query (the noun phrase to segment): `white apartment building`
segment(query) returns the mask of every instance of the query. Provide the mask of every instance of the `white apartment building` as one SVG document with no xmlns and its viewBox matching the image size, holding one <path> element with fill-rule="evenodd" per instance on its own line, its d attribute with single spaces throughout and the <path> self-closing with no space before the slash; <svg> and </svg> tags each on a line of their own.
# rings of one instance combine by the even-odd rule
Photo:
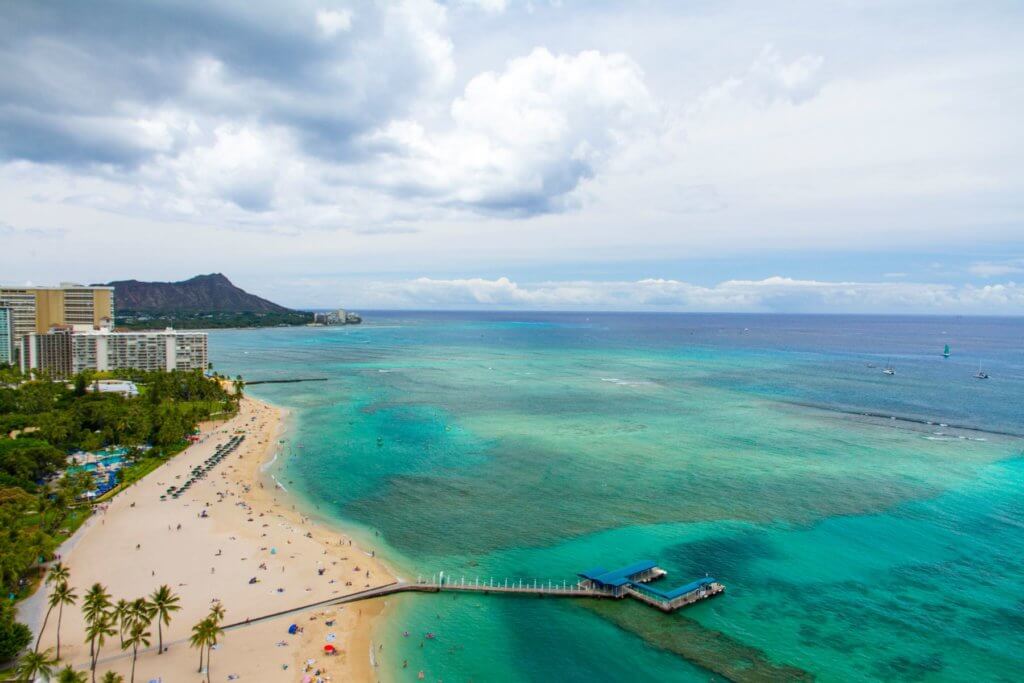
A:
<svg viewBox="0 0 1024 683">
<path fill-rule="evenodd" d="M 145 332 L 110 332 L 101 330 L 77 333 L 72 336 L 72 362 L 73 374 L 88 369 L 101 371 L 128 368 L 144 370 L 184 370 L 207 369 L 207 333 L 183 332 L 168 329 L 163 331 Z"/>
<path fill-rule="evenodd" d="M 55 329 L 44 335 L 32 333 L 22 339 L 22 372 L 37 369 L 47 370 L 56 377 L 63 377 L 87 370 L 103 371 L 119 369 L 160 370 L 205 370 L 208 362 L 208 339 L 206 333 L 176 331 L 169 328 L 163 331 L 113 332 L 108 330 L 84 329 L 76 326 L 72 331 Z M 52 363 L 47 361 L 48 355 L 42 351 L 56 344 L 65 346 L 70 362 Z M 65 354 L 49 353 L 50 357 L 64 357 Z"/>
</svg>

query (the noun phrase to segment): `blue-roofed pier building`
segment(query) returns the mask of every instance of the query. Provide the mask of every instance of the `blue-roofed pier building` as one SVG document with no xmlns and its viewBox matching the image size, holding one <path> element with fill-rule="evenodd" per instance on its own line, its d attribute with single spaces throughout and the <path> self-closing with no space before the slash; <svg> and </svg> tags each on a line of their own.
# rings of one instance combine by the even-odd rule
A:
<svg viewBox="0 0 1024 683">
<path fill-rule="evenodd" d="M 653 561 L 643 560 L 618 569 L 610 570 L 603 567 L 596 567 L 578 574 L 581 580 L 579 584 L 581 588 L 604 592 L 616 598 L 631 597 L 663 611 L 670 612 L 698 601 L 721 594 L 725 589 L 724 585 L 709 577 L 690 582 L 671 590 L 662 590 L 648 584 L 665 576 L 668 572 L 658 567 Z"/>
<path fill-rule="evenodd" d="M 596 590 L 604 590 L 617 597 L 625 597 L 625 590 L 631 583 L 644 584 L 662 577 L 667 573 L 656 566 L 654 561 L 645 560 L 639 561 L 622 568 L 611 570 L 599 566 L 578 574 L 582 579 L 581 584 L 585 587 Z"/>
</svg>

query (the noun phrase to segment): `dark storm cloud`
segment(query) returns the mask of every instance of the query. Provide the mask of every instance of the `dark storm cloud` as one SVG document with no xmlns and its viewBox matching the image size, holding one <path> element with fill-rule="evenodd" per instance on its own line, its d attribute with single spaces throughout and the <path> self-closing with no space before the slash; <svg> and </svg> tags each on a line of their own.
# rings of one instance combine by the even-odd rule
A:
<svg viewBox="0 0 1024 683">
<path fill-rule="evenodd" d="M 158 151 L 172 151 L 177 141 L 164 137 L 157 143 L 132 128 L 136 120 L 148 118 L 157 109 L 175 110 L 187 117 L 241 118 L 292 129 L 309 153 L 328 158 L 351 155 L 351 137 L 402 111 L 417 96 L 434 69 L 414 34 L 416 26 L 394 27 L 371 5 L 361 5 L 351 19 L 351 29 L 328 33 L 318 28 L 316 7 L 302 3 L 143 2 L 124 0 L 103 0 L 99 2 L 4 3 L 0 19 L 0 157 L 69 164 L 95 162 L 131 165 Z"/>
</svg>

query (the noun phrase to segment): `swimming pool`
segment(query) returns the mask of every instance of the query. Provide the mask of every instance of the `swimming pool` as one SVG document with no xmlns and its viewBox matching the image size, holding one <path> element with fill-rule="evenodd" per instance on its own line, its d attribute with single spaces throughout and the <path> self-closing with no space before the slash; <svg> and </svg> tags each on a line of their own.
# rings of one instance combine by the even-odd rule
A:
<svg viewBox="0 0 1024 683">
<path fill-rule="evenodd" d="M 98 460 L 80 465 L 75 465 L 68 468 L 68 473 L 83 472 L 92 472 L 97 470 L 101 464 L 106 468 L 122 464 L 128 451 L 126 448 L 113 448 L 101 450 L 92 455 L 102 456 Z"/>
</svg>

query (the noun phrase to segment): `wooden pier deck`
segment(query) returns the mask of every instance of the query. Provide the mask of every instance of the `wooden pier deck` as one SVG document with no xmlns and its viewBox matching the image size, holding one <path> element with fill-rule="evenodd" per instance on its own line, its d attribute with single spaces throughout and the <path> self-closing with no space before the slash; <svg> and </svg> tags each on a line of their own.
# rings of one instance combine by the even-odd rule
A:
<svg viewBox="0 0 1024 683">
<path fill-rule="evenodd" d="M 479 578 L 467 581 L 463 576 L 456 580 L 448 579 L 427 581 L 421 580 L 409 585 L 411 590 L 420 590 L 424 592 L 453 592 L 547 596 L 590 598 L 612 598 L 616 597 L 609 591 L 582 587 L 578 583 L 517 579 L 487 579 L 482 582 Z"/>
<path fill-rule="evenodd" d="M 638 587 L 628 586 L 620 590 L 615 590 L 596 586 L 591 582 L 582 581 L 578 582 L 514 578 L 487 578 L 482 581 L 479 577 L 454 579 L 444 573 L 427 578 L 420 577 L 414 582 L 400 580 L 384 585 L 249 619 L 243 622 L 226 625 L 225 629 L 238 628 L 252 623 L 326 606 L 345 604 L 403 593 L 472 593 L 490 595 L 497 595 L 619 600 L 631 598 L 664 612 L 672 612 L 709 598 L 715 597 L 725 592 L 725 586 L 717 582 L 708 583 L 697 589 L 669 599 L 659 598 L 654 591 L 646 592 L 643 583 Z M 654 580 L 662 578 L 666 572 L 656 568 L 644 580 Z"/>
<path fill-rule="evenodd" d="M 592 599 L 623 599 L 628 597 L 665 612 L 672 612 L 695 603 L 722 594 L 726 588 L 717 582 L 700 590 L 696 590 L 668 601 L 663 600 L 637 589 L 629 588 L 617 594 L 613 591 L 586 586 L 579 583 L 517 579 L 488 579 L 481 581 L 478 577 L 467 581 L 463 576 L 456 580 L 434 577 L 430 580 L 419 579 L 415 582 L 397 581 L 387 585 L 324 601 L 316 605 L 342 604 L 408 592 L 429 593 L 473 593 L 491 595 L 508 595 Z"/>
</svg>

